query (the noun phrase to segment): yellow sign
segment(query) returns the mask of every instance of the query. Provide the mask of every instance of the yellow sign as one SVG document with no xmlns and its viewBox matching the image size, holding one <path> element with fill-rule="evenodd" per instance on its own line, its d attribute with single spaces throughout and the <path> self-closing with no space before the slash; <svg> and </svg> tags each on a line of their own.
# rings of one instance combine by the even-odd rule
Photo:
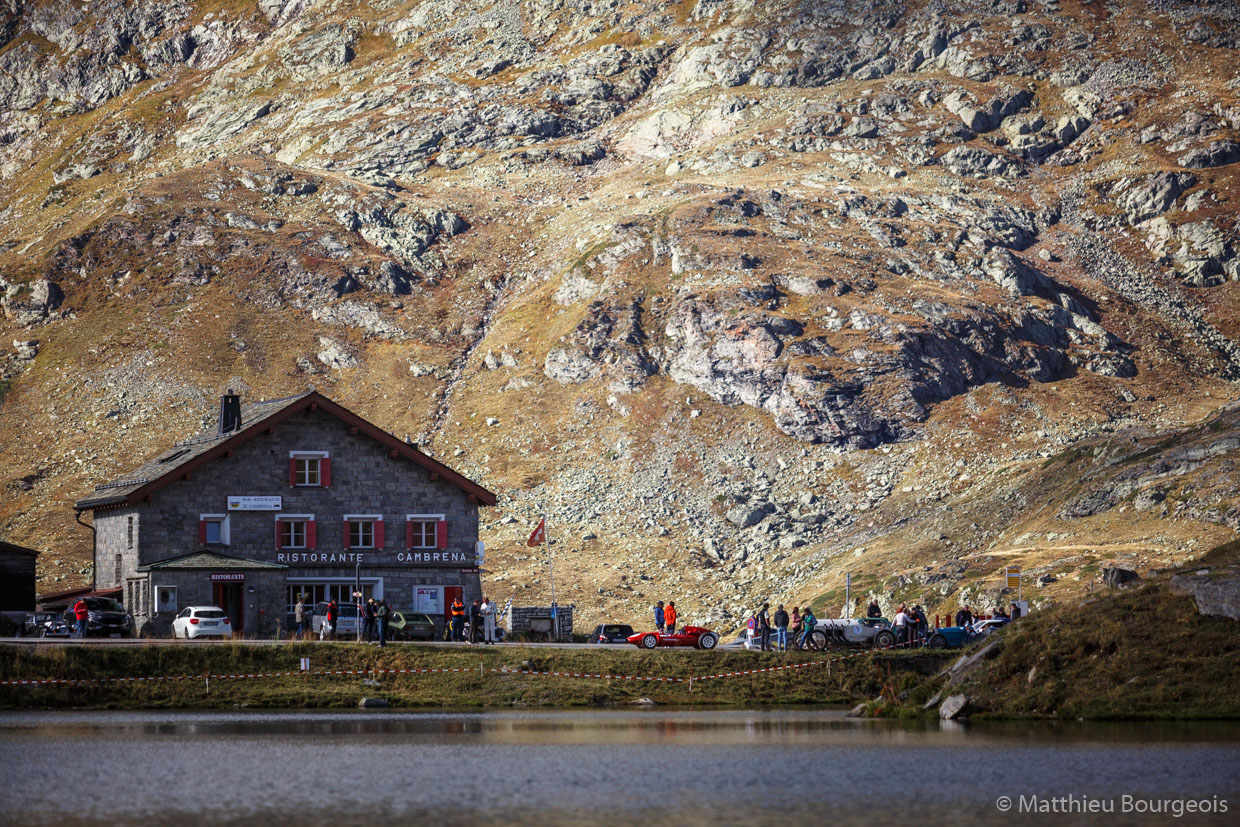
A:
<svg viewBox="0 0 1240 827">
<path fill-rule="evenodd" d="M 1007 588 L 1012 589 L 1016 589 L 1020 588 L 1021 582 L 1021 570 L 1017 567 L 1009 567 L 1006 571 Z"/>
</svg>

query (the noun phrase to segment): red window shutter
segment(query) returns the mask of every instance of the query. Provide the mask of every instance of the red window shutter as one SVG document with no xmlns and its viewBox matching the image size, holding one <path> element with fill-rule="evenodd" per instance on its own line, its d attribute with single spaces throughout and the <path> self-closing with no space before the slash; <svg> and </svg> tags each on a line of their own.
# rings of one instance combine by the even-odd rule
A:
<svg viewBox="0 0 1240 827">
<path fill-rule="evenodd" d="M 441 550 L 446 550 L 448 546 L 448 525 L 446 520 L 439 520 L 436 525 L 437 548 Z"/>
<path fill-rule="evenodd" d="M 412 520 L 406 520 L 406 549 L 412 549 L 413 547 L 414 524 Z"/>
<path fill-rule="evenodd" d="M 308 520 L 306 523 L 306 544 L 307 548 L 312 550 L 317 548 L 317 540 L 316 521 L 312 520 Z"/>
<path fill-rule="evenodd" d="M 276 519 L 275 524 L 275 547 L 277 550 L 282 548 L 282 521 Z"/>
<path fill-rule="evenodd" d="M 343 548 L 348 549 L 351 547 L 350 529 L 350 521 L 346 519 L 343 522 Z"/>
<path fill-rule="evenodd" d="M 374 536 L 373 534 L 374 548 L 381 549 L 384 547 L 384 524 L 382 520 L 375 520 L 373 527 Z"/>
<path fill-rule="evenodd" d="M 320 460 L 320 483 L 322 487 L 330 487 L 331 483 L 331 461 L 330 457 L 325 457 Z"/>
<path fill-rule="evenodd" d="M 200 520 L 198 524 L 198 541 L 200 545 L 205 545 L 207 536 L 207 522 L 204 520 Z"/>
<path fill-rule="evenodd" d="M 289 486 L 293 488 L 296 484 L 296 458 L 290 457 L 289 460 Z"/>
</svg>

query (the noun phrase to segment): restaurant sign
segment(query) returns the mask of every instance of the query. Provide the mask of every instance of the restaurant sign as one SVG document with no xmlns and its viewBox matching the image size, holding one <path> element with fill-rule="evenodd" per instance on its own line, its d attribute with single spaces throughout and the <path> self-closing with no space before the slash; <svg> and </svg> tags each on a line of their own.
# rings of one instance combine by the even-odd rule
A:
<svg viewBox="0 0 1240 827">
<path fill-rule="evenodd" d="M 243 582 L 246 576 L 245 573 L 213 572 L 210 576 L 210 580 L 214 582 Z"/>
<path fill-rule="evenodd" d="M 282 508 L 282 496 L 227 496 L 227 511 L 272 511 L 279 512 Z"/>
</svg>

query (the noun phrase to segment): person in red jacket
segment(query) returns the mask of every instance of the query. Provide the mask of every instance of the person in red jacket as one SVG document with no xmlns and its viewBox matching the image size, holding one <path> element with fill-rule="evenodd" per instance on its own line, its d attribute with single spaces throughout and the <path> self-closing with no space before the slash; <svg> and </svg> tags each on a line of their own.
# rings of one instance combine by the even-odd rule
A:
<svg viewBox="0 0 1240 827">
<path fill-rule="evenodd" d="M 675 634 L 675 630 L 677 618 L 677 612 L 675 606 L 674 601 L 669 601 L 664 611 L 664 617 L 666 634 L 671 635 Z"/>
<path fill-rule="evenodd" d="M 73 608 L 76 624 L 75 637 L 83 639 L 87 637 L 87 632 L 89 612 L 88 606 L 84 599 L 79 598 Z"/>
</svg>

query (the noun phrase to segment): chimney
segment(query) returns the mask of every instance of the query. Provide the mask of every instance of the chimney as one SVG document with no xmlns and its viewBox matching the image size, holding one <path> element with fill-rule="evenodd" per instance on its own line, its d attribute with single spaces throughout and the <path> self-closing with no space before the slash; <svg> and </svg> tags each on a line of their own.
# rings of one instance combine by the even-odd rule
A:
<svg viewBox="0 0 1240 827">
<path fill-rule="evenodd" d="M 219 435 L 231 433 L 239 429 L 242 423 L 240 396 L 230 390 L 220 398 L 219 429 Z"/>
</svg>

